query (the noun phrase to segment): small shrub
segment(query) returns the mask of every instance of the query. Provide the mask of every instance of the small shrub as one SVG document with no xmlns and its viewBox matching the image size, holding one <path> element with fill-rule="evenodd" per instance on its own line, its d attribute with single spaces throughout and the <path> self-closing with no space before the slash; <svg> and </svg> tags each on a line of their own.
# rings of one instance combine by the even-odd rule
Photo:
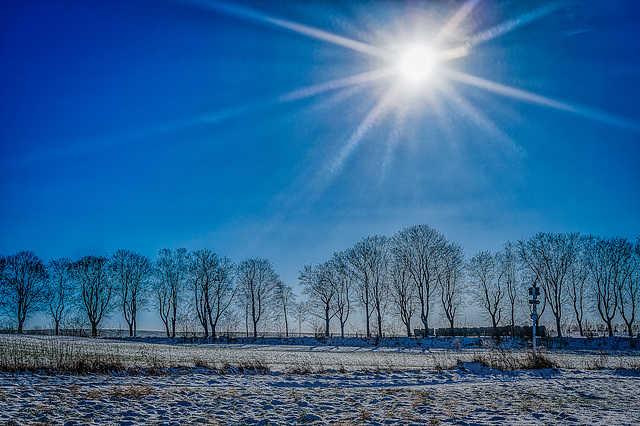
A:
<svg viewBox="0 0 640 426">
<path fill-rule="evenodd" d="M 554 368 L 558 366 L 543 354 L 539 353 L 534 357 L 532 352 L 527 352 L 528 357 L 526 366 L 522 369 L 543 369 Z"/>
<path fill-rule="evenodd" d="M 241 364 L 238 368 L 239 372 L 246 374 L 258 374 L 262 375 L 269 374 L 270 370 L 264 361 L 260 360 L 254 360 L 250 362 L 245 362 Z"/>
<path fill-rule="evenodd" d="M 207 369 L 211 370 L 215 369 L 215 366 L 211 364 L 206 360 L 196 356 L 196 357 L 193 358 L 193 363 L 194 367 L 199 368 Z"/>
<path fill-rule="evenodd" d="M 288 369 L 287 373 L 291 375 L 307 375 L 312 374 L 312 372 L 311 368 L 307 365 L 302 365 L 298 364 Z"/>
<path fill-rule="evenodd" d="M 366 409 L 360 408 L 359 411 L 359 421 L 363 422 L 367 421 L 371 419 L 371 415 Z"/>
</svg>

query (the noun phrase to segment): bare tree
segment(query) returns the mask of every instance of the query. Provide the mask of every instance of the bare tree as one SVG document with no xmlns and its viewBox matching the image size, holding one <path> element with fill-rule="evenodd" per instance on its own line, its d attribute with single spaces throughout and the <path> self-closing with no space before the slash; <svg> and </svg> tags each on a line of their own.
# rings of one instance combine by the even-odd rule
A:
<svg viewBox="0 0 640 426">
<path fill-rule="evenodd" d="M 388 270 L 390 262 L 390 249 L 389 238 L 382 236 L 367 237 L 374 248 L 373 255 L 369 260 L 372 280 L 371 282 L 372 298 L 376 315 L 378 330 L 378 337 L 383 337 L 383 317 L 385 313 L 389 297 L 389 274 Z"/>
<path fill-rule="evenodd" d="M 332 269 L 333 283 L 336 290 L 336 294 L 334 300 L 334 307 L 337 318 L 340 324 L 341 336 L 344 339 L 344 332 L 346 323 L 350 315 L 351 309 L 351 302 L 353 283 L 353 279 L 348 267 L 345 252 L 334 253 L 330 265 Z"/>
<path fill-rule="evenodd" d="M 432 293 L 436 290 L 438 273 L 437 268 L 440 256 L 447 242 L 445 237 L 438 231 L 425 224 L 419 224 L 402 230 L 395 235 L 393 248 L 396 258 L 402 260 L 406 266 L 408 273 L 416 288 L 420 304 L 420 317 L 425 329 L 425 335 L 428 336 L 428 320 Z"/>
<path fill-rule="evenodd" d="M 314 308 L 313 311 L 317 312 L 317 316 L 325 321 L 325 336 L 329 336 L 329 331 L 330 321 L 336 313 L 333 303 L 334 298 L 336 295 L 336 287 L 334 284 L 333 270 L 329 262 L 325 262 L 314 266 L 306 264 L 300 272 L 299 279 L 304 294 L 308 295 L 308 303 Z"/>
<path fill-rule="evenodd" d="M 48 311 L 54 322 L 55 326 L 55 336 L 59 335 L 60 322 L 65 318 L 69 311 L 69 305 L 73 298 L 74 285 L 73 284 L 72 263 L 70 259 L 66 258 L 52 259 L 47 266 L 48 276 L 46 296 L 47 301 Z"/>
<path fill-rule="evenodd" d="M 518 269 L 516 252 L 515 248 L 511 242 L 506 242 L 503 247 L 503 251 L 496 253 L 496 258 L 498 269 L 498 278 L 499 286 L 504 289 L 508 306 L 511 335 L 515 336 L 514 330 L 515 324 L 515 317 L 517 301 L 519 295 L 518 286 Z"/>
<path fill-rule="evenodd" d="M 149 287 L 149 279 L 153 273 L 152 263 L 148 257 L 125 249 L 120 249 L 111 255 L 110 264 L 111 278 L 114 285 L 117 298 L 120 303 L 125 321 L 127 322 L 129 329 L 129 336 L 133 337 L 137 335 L 137 317 L 138 313 L 144 306 L 147 300 L 147 295 Z"/>
<path fill-rule="evenodd" d="M 366 328 L 366 336 L 371 338 L 370 323 L 370 318 L 372 313 L 371 278 L 367 259 L 370 255 L 369 251 L 372 249 L 362 241 L 351 248 L 345 251 L 345 258 L 349 266 L 350 273 L 353 278 L 356 285 L 355 288 L 359 304 L 364 309 Z"/>
<path fill-rule="evenodd" d="M 0 306 L 6 315 L 16 320 L 18 333 L 22 333 L 25 321 L 33 314 L 42 308 L 46 291 L 46 282 L 47 276 L 45 266 L 42 260 L 31 251 L 20 251 L 15 254 L 0 258 Z"/>
<path fill-rule="evenodd" d="M 454 243 L 449 243 L 444 248 L 438 275 L 438 288 L 444 312 L 450 326 L 453 336 L 454 325 L 454 321 L 459 310 L 464 304 L 463 293 L 465 289 L 464 284 L 464 256 L 462 246 Z"/>
<path fill-rule="evenodd" d="M 391 296 L 397 315 L 406 328 L 407 337 L 411 337 L 411 320 L 417 309 L 417 304 L 415 300 L 415 296 L 416 290 L 415 285 L 411 281 L 406 266 L 402 260 L 395 259 L 391 269 L 390 278 L 391 284 L 390 288 Z"/>
<path fill-rule="evenodd" d="M 269 261 L 265 259 L 256 258 L 242 261 L 237 268 L 238 291 L 241 295 L 246 307 L 247 318 L 250 316 L 253 326 L 253 337 L 257 339 L 258 324 L 262 316 L 272 307 L 276 293 L 277 286 L 280 282 L 280 278 Z"/>
<path fill-rule="evenodd" d="M 584 253 L 581 253 L 569 272 L 568 278 L 570 283 L 569 288 L 569 297 L 572 304 L 577 325 L 579 330 L 580 336 L 584 336 L 584 327 L 583 327 L 585 311 L 587 310 L 588 289 L 587 282 L 588 272 L 586 262 L 584 258 Z"/>
<path fill-rule="evenodd" d="M 490 319 L 492 324 L 494 334 L 497 334 L 497 327 L 501 319 L 503 306 L 504 290 L 499 284 L 497 277 L 496 257 L 488 251 L 481 251 L 470 259 L 467 265 L 468 274 L 470 286 L 470 292 L 474 299 L 484 310 Z"/>
<path fill-rule="evenodd" d="M 99 324 L 113 309 L 113 301 L 114 287 L 109 276 L 108 257 L 85 256 L 73 263 L 73 277 L 77 281 L 79 302 L 80 307 L 87 315 L 90 324 L 93 337 L 97 337 Z"/>
<path fill-rule="evenodd" d="M 190 257 L 187 276 L 193 290 L 194 306 L 198 319 L 204 330 L 204 338 L 208 337 L 210 327 L 212 339 L 216 340 L 216 330 L 221 317 L 231 304 L 235 295 L 234 276 L 235 265 L 226 257 L 221 258 L 209 249 L 203 249 L 194 252 Z"/>
<path fill-rule="evenodd" d="M 181 293 L 186 275 L 188 256 L 186 248 L 179 248 L 174 251 L 164 248 L 159 251 L 158 258 L 155 263 L 154 278 L 154 291 L 159 314 L 165 326 L 167 337 L 176 337 L 176 323 L 180 302 Z"/>
<path fill-rule="evenodd" d="M 289 335 L 288 318 L 288 313 L 295 301 L 296 296 L 291 286 L 286 286 L 283 282 L 279 282 L 277 288 L 277 297 L 279 304 L 282 309 L 283 316 L 285 327 L 285 335 L 288 339 Z"/>
<path fill-rule="evenodd" d="M 622 274 L 621 279 L 617 286 L 618 298 L 619 299 L 618 310 L 625 323 L 629 337 L 633 337 L 633 326 L 639 306 L 640 298 L 640 285 L 638 281 L 640 273 L 640 239 L 634 244 L 625 239 L 620 239 L 618 248 L 621 252 L 621 264 Z"/>
<path fill-rule="evenodd" d="M 536 276 L 544 290 L 545 297 L 555 318 L 557 333 L 558 337 L 562 337 L 561 324 L 562 310 L 568 299 L 568 291 L 567 282 L 569 278 L 569 274 L 578 258 L 580 243 L 580 239 L 577 233 L 539 233 L 528 240 L 519 240 L 518 245 L 518 255 L 523 265 L 531 274 Z"/>
<path fill-rule="evenodd" d="M 301 328 L 302 324 L 309 318 L 309 307 L 307 301 L 299 301 L 293 305 L 293 311 L 295 320 L 298 322 L 299 330 L 299 337 L 301 337 Z"/>
<path fill-rule="evenodd" d="M 217 335 L 217 330 L 218 324 L 221 318 L 227 311 L 231 305 L 237 290 L 235 284 L 235 265 L 230 259 L 225 256 L 221 258 L 217 268 L 211 294 L 211 300 L 209 304 L 208 316 L 211 327 L 212 336 L 215 341 Z"/>
<path fill-rule="evenodd" d="M 609 336 L 613 336 L 613 330 L 612 321 L 616 314 L 619 303 L 619 297 L 618 287 L 622 279 L 623 273 L 623 251 L 619 249 L 623 242 L 620 238 L 612 238 L 606 239 L 594 236 L 590 236 L 586 239 L 585 246 L 585 257 L 588 270 L 590 283 L 595 294 L 595 302 L 597 310 L 607 327 Z"/>
<path fill-rule="evenodd" d="M 198 320 L 204 331 L 204 338 L 209 338 L 209 320 L 208 315 L 211 309 L 211 296 L 213 285 L 219 262 L 219 257 L 209 249 L 203 249 L 193 252 L 189 257 L 186 276 L 193 292 L 193 298 L 195 310 Z"/>
<path fill-rule="evenodd" d="M 388 266 L 390 253 L 387 238 L 382 236 L 370 236 L 364 238 L 346 251 L 346 255 L 352 275 L 357 285 L 357 291 L 361 304 L 365 309 L 366 327 L 367 337 L 371 337 L 370 322 L 370 317 L 375 309 L 378 329 L 378 337 L 382 337 L 382 322 L 388 296 Z"/>
</svg>

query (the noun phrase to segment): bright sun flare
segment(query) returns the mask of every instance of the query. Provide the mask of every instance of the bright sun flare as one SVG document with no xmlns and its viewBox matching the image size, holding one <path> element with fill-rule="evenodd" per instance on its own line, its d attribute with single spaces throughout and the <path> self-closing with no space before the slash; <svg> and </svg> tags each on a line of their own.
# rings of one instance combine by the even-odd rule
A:
<svg viewBox="0 0 640 426">
<path fill-rule="evenodd" d="M 409 47 L 402 52 L 399 58 L 398 67 L 399 74 L 407 81 L 412 84 L 421 84 L 427 80 L 433 73 L 437 61 L 433 50 L 426 46 L 417 44 Z"/>
</svg>

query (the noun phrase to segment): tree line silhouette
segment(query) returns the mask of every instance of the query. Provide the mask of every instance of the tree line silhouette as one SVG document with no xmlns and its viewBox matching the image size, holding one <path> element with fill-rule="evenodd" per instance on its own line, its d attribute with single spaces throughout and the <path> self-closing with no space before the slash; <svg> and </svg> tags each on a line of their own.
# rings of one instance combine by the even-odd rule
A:
<svg viewBox="0 0 640 426">
<path fill-rule="evenodd" d="M 92 336 L 96 336 L 104 319 L 117 312 L 127 323 L 130 336 L 136 336 L 139 312 L 153 309 L 162 321 L 167 337 L 175 337 L 179 321 L 195 321 L 205 338 L 217 338 L 222 323 L 236 327 L 243 322 L 246 333 L 257 337 L 261 331 L 280 326 L 288 338 L 290 317 L 298 323 L 298 334 L 306 320 L 317 317 L 316 332 L 329 336 L 331 320 L 337 321 L 343 338 L 348 321 L 358 314 L 363 317 L 366 337 L 383 336 L 385 323 L 390 316 L 401 322 L 407 336 L 411 336 L 411 325 L 416 319 L 427 331 L 435 305 L 452 333 L 464 305 L 476 305 L 495 331 L 501 323 L 513 329 L 517 320 L 529 312 L 525 288 L 535 284 L 542 289 L 540 316 L 548 309 L 554 321 L 558 337 L 562 337 L 562 324 L 568 316 L 584 336 L 587 314 L 596 312 L 611 337 L 614 331 L 613 318 L 622 318 L 629 336 L 633 335 L 640 298 L 640 236 L 635 242 L 619 237 L 607 238 L 575 233 L 539 233 L 530 238 L 504 244 L 499 252 L 482 251 L 466 260 L 461 245 L 447 240 L 443 234 L 424 223 L 402 229 L 392 236 L 367 236 L 348 249 L 335 252 L 324 263 L 303 265 L 299 273 L 299 285 L 307 300 L 297 302 L 293 288 L 282 281 L 269 260 L 258 258 L 246 259 L 237 263 L 208 249 L 189 251 L 184 248 L 159 250 L 156 260 L 126 249 L 121 249 L 108 256 L 87 255 L 79 259 L 59 258 L 46 262 L 30 250 L 0 256 L 0 309 L 21 334 L 27 319 L 41 311 L 51 318 L 57 336 L 63 323 L 71 314 L 82 315 L 90 326 Z"/>
</svg>

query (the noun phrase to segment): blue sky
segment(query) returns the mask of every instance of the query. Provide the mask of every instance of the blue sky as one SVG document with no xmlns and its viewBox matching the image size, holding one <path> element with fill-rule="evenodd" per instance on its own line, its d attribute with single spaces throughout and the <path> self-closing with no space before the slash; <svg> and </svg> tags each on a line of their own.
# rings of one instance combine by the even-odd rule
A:
<svg viewBox="0 0 640 426">
<path fill-rule="evenodd" d="M 162 247 L 209 248 L 236 261 L 257 256 L 270 259 L 284 280 L 294 287 L 303 264 L 320 262 L 369 234 L 390 234 L 415 223 L 427 223 L 464 246 L 467 257 L 482 249 L 498 250 L 503 242 L 529 237 L 539 231 L 568 231 L 634 238 L 640 233 L 640 107 L 640 8 L 635 1 L 440 1 L 436 2 L 392 1 L 247 1 L 238 3 L 201 0 L 151 1 L 91 0 L 19 0 L 0 2 L 0 254 L 29 248 L 44 258 L 110 253 L 123 247 L 154 257 Z M 432 45 L 445 52 L 466 45 L 465 55 L 439 63 L 428 81 L 413 87 L 394 71 L 397 52 L 414 43 Z"/>
</svg>

